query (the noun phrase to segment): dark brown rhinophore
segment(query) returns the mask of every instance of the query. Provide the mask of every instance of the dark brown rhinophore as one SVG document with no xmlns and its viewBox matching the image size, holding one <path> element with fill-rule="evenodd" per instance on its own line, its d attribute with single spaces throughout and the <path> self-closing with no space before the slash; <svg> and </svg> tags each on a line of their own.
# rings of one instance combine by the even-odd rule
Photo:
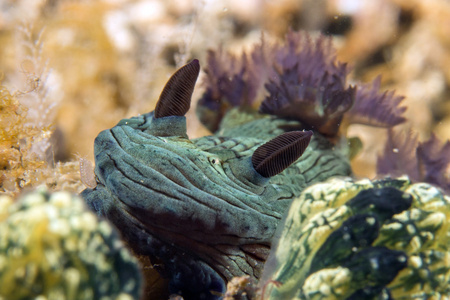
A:
<svg viewBox="0 0 450 300">
<path fill-rule="evenodd" d="M 157 103 L 154 114 L 156 118 L 171 116 L 184 116 L 189 109 L 192 95 L 196 81 L 198 77 L 200 69 L 199 61 L 195 59 L 189 63 L 182 67 L 172 75 L 166 84 Z"/>
<path fill-rule="evenodd" d="M 273 139 L 257 148 L 252 157 L 252 162 L 253 166 L 258 173 L 264 177 L 270 177 L 280 173 L 299 158 L 303 154 L 309 143 L 313 134 L 312 131 L 294 131 L 285 133 Z"/>
</svg>

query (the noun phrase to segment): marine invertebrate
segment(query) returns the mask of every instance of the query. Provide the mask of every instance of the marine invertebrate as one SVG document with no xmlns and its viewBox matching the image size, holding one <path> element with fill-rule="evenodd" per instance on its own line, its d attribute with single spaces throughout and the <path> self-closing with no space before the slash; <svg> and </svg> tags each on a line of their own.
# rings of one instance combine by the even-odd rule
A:
<svg viewBox="0 0 450 300">
<path fill-rule="evenodd" d="M 347 157 L 335 146 L 319 133 L 303 130 L 304 126 L 296 120 L 288 120 L 274 116 L 231 110 L 224 117 L 218 134 L 197 139 L 189 140 L 186 134 L 186 120 L 184 115 L 189 108 L 192 93 L 199 70 L 199 62 L 194 60 L 176 72 L 169 81 L 162 92 L 155 111 L 140 116 L 122 120 L 114 127 L 99 133 L 94 146 L 97 187 L 83 191 L 82 195 L 93 209 L 113 222 L 136 253 L 147 256 L 163 264 L 158 264 L 160 273 L 170 278 L 170 291 L 181 295 L 186 299 L 217 299 L 225 290 L 225 283 L 233 277 L 247 275 L 258 278 L 270 247 L 273 234 L 292 198 L 297 197 L 306 186 L 337 175 L 349 175 L 351 171 Z"/>
<path fill-rule="evenodd" d="M 335 179 L 308 187 L 299 198 L 294 200 L 284 224 L 280 239 L 268 261 L 263 280 L 271 279 L 281 282 L 281 285 L 272 289 L 269 299 L 371 299 L 381 297 L 385 299 L 426 299 L 443 297 L 450 293 L 449 233 L 450 199 L 437 188 L 425 183 L 412 184 L 406 177 L 397 179 L 376 181 L 365 180 L 354 182 L 348 179 Z"/>
<path fill-rule="evenodd" d="M 438 186 L 448 193 L 450 193 L 450 141 L 443 143 L 433 134 L 428 141 L 419 143 L 417 136 L 411 132 L 407 132 L 388 130 L 388 138 L 383 153 L 378 157 L 377 164 L 377 173 L 381 175 L 399 176 L 404 175 L 408 175 L 410 179 L 416 182 L 426 182 Z"/>
<path fill-rule="evenodd" d="M 290 32 L 287 36 L 287 45 L 274 47 L 274 57 L 276 62 L 277 76 L 264 85 L 269 94 L 260 105 L 260 112 L 275 114 L 287 118 L 291 118 L 297 113 L 302 122 L 322 133 L 329 135 L 335 135 L 338 129 L 344 113 L 352 107 L 356 90 L 354 86 L 346 86 L 346 77 L 349 71 L 347 64 L 336 62 L 331 45 L 331 40 L 323 38 L 314 41 L 306 34 Z"/>
<path fill-rule="evenodd" d="M 351 122 L 383 127 L 391 127 L 406 121 L 402 116 L 406 108 L 401 105 L 403 97 L 397 96 L 392 91 L 379 93 L 380 77 L 370 84 L 348 85 L 346 81 L 350 70 L 347 64 L 337 61 L 334 49 L 329 38 L 322 36 L 313 40 L 307 33 L 290 31 L 286 36 L 285 44 L 268 44 L 264 40 L 249 53 L 238 58 L 221 50 L 209 53 L 205 82 L 206 90 L 199 102 L 200 117 L 207 127 L 214 132 L 218 130 L 219 121 L 231 107 L 258 108 L 260 112 L 301 121 L 305 128 L 312 129 L 333 138 Z"/>
<path fill-rule="evenodd" d="M 50 193 L 41 188 L 23 196 L 15 202 L 7 196 L 0 196 L 0 282 L 0 298 L 8 299 L 138 299 L 141 292 L 139 268 L 136 261 L 122 244 L 115 229 L 105 220 L 100 221 L 86 206 L 82 199 L 65 192 Z"/>
</svg>

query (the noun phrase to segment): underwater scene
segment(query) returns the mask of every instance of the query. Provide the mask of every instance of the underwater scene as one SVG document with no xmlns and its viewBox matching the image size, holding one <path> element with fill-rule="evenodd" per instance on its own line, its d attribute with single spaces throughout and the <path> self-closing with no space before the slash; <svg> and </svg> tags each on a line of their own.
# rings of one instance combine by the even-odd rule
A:
<svg viewBox="0 0 450 300">
<path fill-rule="evenodd" d="M 417 299 L 450 300 L 450 2 L 446 0 L 247 0 L 92 0 L 0 0 L 0 255 L 0 300 L 198 300 L 272 300 Z"/>
</svg>

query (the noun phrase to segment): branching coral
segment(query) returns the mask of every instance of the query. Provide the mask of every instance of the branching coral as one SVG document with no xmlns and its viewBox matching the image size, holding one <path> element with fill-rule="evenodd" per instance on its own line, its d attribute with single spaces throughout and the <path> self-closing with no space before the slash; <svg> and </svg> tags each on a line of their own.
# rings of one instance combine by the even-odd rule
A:
<svg viewBox="0 0 450 300">
<path fill-rule="evenodd" d="M 248 107 L 260 105 L 259 111 L 286 118 L 294 118 L 302 121 L 305 126 L 329 136 L 336 136 L 342 123 L 361 123 L 374 126 L 391 127 L 404 121 L 403 114 L 405 107 L 400 107 L 403 97 L 395 96 L 393 92 L 379 93 L 380 79 L 376 79 L 372 84 L 364 84 L 359 87 L 347 85 L 349 70 L 347 64 L 337 61 L 334 48 L 332 47 L 331 40 L 323 36 L 313 40 L 307 33 L 290 31 L 286 36 L 286 43 L 269 45 L 263 41 L 248 54 L 244 54 L 239 58 L 221 50 L 209 53 L 205 82 L 206 90 L 199 102 L 199 111 L 201 116 L 206 114 L 202 121 L 213 131 L 217 130 L 218 122 L 210 121 L 220 119 L 229 107 L 243 105 Z"/>
</svg>

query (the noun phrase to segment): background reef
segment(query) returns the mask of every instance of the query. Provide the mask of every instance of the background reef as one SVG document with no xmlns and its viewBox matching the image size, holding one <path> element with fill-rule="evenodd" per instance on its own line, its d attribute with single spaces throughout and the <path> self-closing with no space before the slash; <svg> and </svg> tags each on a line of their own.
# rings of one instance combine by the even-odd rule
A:
<svg viewBox="0 0 450 300">
<path fill-rule="evenodd" d="M 349 84 L 354 81 L 371 82 L 381 74 L 381 90 L 395 90 L 397 95 L 403 95 L 407 122 L 395 127 L 395 132 L 361 125 L 351 125 L 347 130 L 347 136 L 361 138 L 363 148 L 351 163 L 356 176 L 374 178 L 377 173 L 377 157 L 383 153 L 395 153 L 400 148 L 412 154 L 418 142 L 437 138 L 443 141 L 450 139 L 450 6 L 447 0 L 414 1 L 396 0 L 353 0 L 211 1 L 106 0 L 102 1 L 16 1 L 0 0 L 0 167 L 0 193 L 15 196 L 21 192 L 44 184 L 51 190 L 80 192 L 84 187 L 80 179 L 79 165 L 81 157 L 84 172 L 89 173 L 89 161 L 93 161 L 93 141 L 101 130 L 112 127 L 121 119 L 153 110 L 163 85 L 174 71 L 192 58 L 198 58 L 202 66 L 206 66 L 208 49 L 220 49 L 240 56 L 243 50 L 248 51 L 263 38 L 266 43 L 282 41 L 289 30 L 308 30 L 313 36 L 321 33 L 332 37 L 338 60 L 349 63 L 351 70 Z M 192 108 L 188 114 L 188 134 L 191 139 L 210 133 L 201 125 Z M 193 97 L 194 105 L 204 91 L 199 84 Z M 440 171 L 449 181 L 450 169 Z M 411 168 L 420 169 L 420 162 L 414 161 Z M 385 165 L 389 163 L 389 156 L 385 156 Z M 206 77 L 202 72 L 199 82 Z M 403 163 L 409 164 L 414 158 Z"/>
<path fill-rule="evenodd" d="M 27 187 L 34 187 L 43 183 L 52 188 L 79 192 L 83 187 L 79 180 L 78 163 L 79 157 L 93 161 L 92 141 L 101 130 L 111 127 L 120 119 L 149 111 L 153 108 L 162 86 L 175 69 L 194 57 L 205 65 L 208 49 L 222 49 L 238 54 L 260 41 L 262 34 L 267 42 L 281 40 L 290 28 L 294 30 L 305 29 L 313 34 L 321 32 L 332 37 L 340 61 L 349 62 L 352 69 L 351 78 L 368 83 L 381 74 L 381 89 L 395 90 L 397 95 L 404 95 L 408 122 L 401 126 L 406 130 L 412 129 L 420 141 L 426 141 L 433 131 L 442 142 L 450 138 L 450 104 L 449 99 L 450 65 L 450 4 L 445 0 L 420 1 L 385 0 L 373 1 L 332 0 L 326 1 L 247 1 L 243 3 L 236 1 L 109 1 L 2 1 L 0 29 L 1 112 L 0 127 L 0 191 L 15 194 Z M 348 130 L 348 136 L 357 136 L 362 140 L 364 148 L 352 162 L 355 175 L 374 178 L 376 158 L 382 152 L 387 131 L 354 124 Z M 209 132 L 197 121 L 192 109 L 188 116 L 188 133 L 191 138 L 205 135 Z M 195 103 L 203 91 L 199 87 L 193 98 Z"/>
</svg>

